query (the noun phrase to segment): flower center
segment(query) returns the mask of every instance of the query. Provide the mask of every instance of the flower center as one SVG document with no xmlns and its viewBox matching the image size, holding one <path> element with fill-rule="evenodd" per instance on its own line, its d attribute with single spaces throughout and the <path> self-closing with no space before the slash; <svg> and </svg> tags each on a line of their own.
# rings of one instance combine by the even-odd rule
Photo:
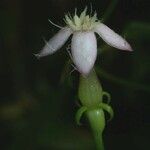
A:
<svg viewBox="0 0 150 150">
<path fill-rule="evenodd" d="M 99 21 L 97 18 L 97 14 L 96 13 L 92 16 L 86 15 L 87 9 L 86 7 L 84 10 L 80 15 L 79 17 L 76 13 L 76 12 L 75 10 L 75 15 L 72 17 L 70 14 L 66 15 L 65 16 L 64 22 L 65 20 L 65 22 L 72 30 L 77 31 L 83 31 L 92 30 Z"/>
</svg>

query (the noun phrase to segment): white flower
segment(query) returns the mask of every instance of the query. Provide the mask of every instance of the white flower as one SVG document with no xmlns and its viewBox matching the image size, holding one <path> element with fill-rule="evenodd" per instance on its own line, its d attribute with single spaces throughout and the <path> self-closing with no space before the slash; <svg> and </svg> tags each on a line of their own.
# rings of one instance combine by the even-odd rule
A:
<svg viewBox="0 0 150 150">
<path fill-rule="evenodd" d="M 47 55 L 52 54 L 57 50 L 61 48 L 68 39 L 72 33 L 73 35 L 71 43 L 71 52 L 73 61 L 75 65 L 79 72 L 85 75 L 86 75 L 90 72 L 94 65 L 96 59 L 97 53 L 97 43 L 95 35 L 96 32 L 108 45 L 123 50 L 132 51 L 132 49 L 128 42 L 119 35 L 98 20 L 97 17 L 96 13 L 92 16 L 86 15 L 87 9 L 86 7 L 85 10 L 82 12 L 80 16 L 78 16 L 75 11 L 75 14 L 73 18 L 69 15 L 65 15 L 65 18 L 66 26 L 62 28 L 61 29 L 56 35 L 49 40 L 41 51 L 37 54 L 35 55 L 38 57 L 42 57 Z"/>
</svg>

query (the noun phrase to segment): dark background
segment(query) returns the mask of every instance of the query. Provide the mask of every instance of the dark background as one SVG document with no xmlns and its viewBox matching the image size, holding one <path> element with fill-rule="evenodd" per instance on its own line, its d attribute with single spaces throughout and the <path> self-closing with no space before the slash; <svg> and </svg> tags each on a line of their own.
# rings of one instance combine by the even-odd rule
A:
<svg viewBox="0 0 150 150">
<path fill-rule="evenodd" d="M 104 141 L 106 150 L 146 150 L 150 149 L 149 137 L 150 131 L 150 59 L 150 53 L 149 46 L 150 39 L 149 0 L 53 0 L 45 0 L 41 1 L 33 0 L 0 0 L 0 86 L 0 149 L 5 150 L 91 150 L 95 149 L 93 138 L 86 122 L 80 127 L 75 124 L 74 117 L 78 108 L 77 101 L 78 78 L 79 74 L 75 71 L 70 74 L 73 67 L 67 64 L 69 57 L 66 49 L 71 40 L 69 40 L 63 48 L 53 55 L 45 57 L 39 60 L 35 58 L 33 54 L 38 52 L 44 44 L 43 38 L 48 39 L 56 33 L 58 29 L 49 23 L 48 18 L 60 25 L 64 26 L 63 18 L 65 13 L 70 12 L 73 14 L 76 7 L 80 13 L 87 5 L 89 9 L 92 3 L 93 11 L 96 10 L 99 18 L 104 19 L 105 24 L 127 39 L 134 49 L 132 53 L 118 50 L 110 47 L 106 44 L 98 37 L 98 50 L 99 54 L 96 63 L 97 73 L 104 89 L 112 95 L 112 99 L 111 104 L 115 112 L 115 116 L 113 120 L 107 124 L 104 134 Z"/>
</svg>

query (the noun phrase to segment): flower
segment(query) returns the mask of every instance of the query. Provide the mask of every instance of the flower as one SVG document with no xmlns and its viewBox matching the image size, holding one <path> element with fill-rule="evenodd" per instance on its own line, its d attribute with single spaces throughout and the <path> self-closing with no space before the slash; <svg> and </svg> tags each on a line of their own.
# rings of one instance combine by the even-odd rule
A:
<svg viewBox="0 0 150 150">
<path fill-rule="evenodd" d="M 109 45 L 113 47 L 117 48 L 121 50 L 132 51 L 132 49 L 128 42 L 108 27 L 102 23 L 97 19 L 97 15 L 96 13 L 92 16 L 87 15 L 87 8 L 85 8 L 83 12 L 78 16 L 75 10 L 75 14 L 72 18 L 71 15 L 65 15 L 65 19 L 66 26 L 64 27 L 58 27 L 61 28 L 59 32 L 50 39 L 43 48 L 36 56 L 40 58 L 41 57 L 46 56 L 50 54 L 52 54 L 56 51 L 61 48 L 71 35 L 72 33 L 73 35 L 71 42 L 71 51 L 72 59 L 76 67 L 80 73 L 87 76 L 93 67 L 97 56 L 97 43 L 95 33 L 96 33 Z"/>
</svg>

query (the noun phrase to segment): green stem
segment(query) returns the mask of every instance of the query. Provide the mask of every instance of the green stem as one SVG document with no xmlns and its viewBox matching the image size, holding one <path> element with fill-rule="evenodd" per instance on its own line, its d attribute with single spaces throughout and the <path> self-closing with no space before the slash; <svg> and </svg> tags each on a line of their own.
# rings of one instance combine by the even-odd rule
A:
<svg viewBox="0 0 150 150">
<path fill-rule="evenodd" d="M 97 150 L 104 150 L 104 147 L 102 138 L 102 134 L 105 127 L 105 120 L 104 111 L 101 109 L 95 109 L 87 111 L 87 117 L 89 121 L 90 126 L 94 137 Z"/>
<path fill-rule="evenodd" d="M 96 141 L 96 146 L 97 150 L 104 150 L 103 140 L 102 137 L 102 133 L 98 132 L 96 133 L 94 133 L 95 143 Z"/>
</svg>

